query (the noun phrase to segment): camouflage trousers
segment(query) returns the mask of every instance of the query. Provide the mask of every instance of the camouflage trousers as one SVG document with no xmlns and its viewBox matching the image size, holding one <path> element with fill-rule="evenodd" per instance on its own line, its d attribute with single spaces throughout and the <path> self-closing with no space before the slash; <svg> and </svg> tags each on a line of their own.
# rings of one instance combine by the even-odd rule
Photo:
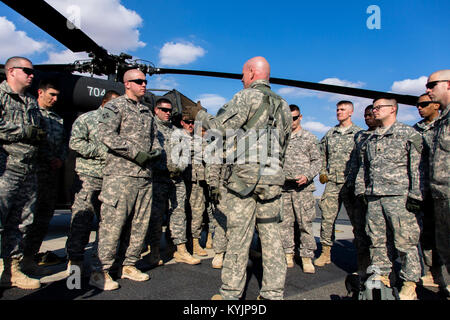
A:
<svg viewBox="0 0 450 320">
<path fill-rule="evenodd" d="M 222 281 L 220 293 L 224 299 L 234 300 L 241 298 L 246 282 L 246 271 L 249 255 L 249 251 L 256 225 L 261 242 L 262 252 L 263 277 L 261 285 L 260 294 L 264 299 L 279 300 L 283 299 L 287 266 L 281 240 L 278 221 L 281 203 L 281 186 L 267 186 L 266 192 L 273 196 L 262 197 L 267 200 L 261 200 L 261 193 L 255 191 L 253 196 L 242 198 L 231 192 L 226 194 L 227 237 L 229 241 L 224 259 L 221 277 Z M 259 193 L 259 197 L 255 196 Z"/>
<path fill-rule="evenodd" d="M 189 204 L 190 204 L 192 217 L 191 224 L 191 230 L 193 238 L 201 238 L 202 226 L 204 219 L 205 208 L 209 219 L 208 229 L 213 232 L 212 217 L 212 207 L 209 198 L 208 190 L 208 186 L 205 181 L 192 181 L 192 187 L 190 191 Z"/>
<path fill-rule="evenodd" d="M 406 281 L 418 282 L 421 275 L 421 268 L 418 249 L 420 230 L 415 214 L 406 210 L 406 196 L 367 196 L 368 203 L 367 220 L 366 230 L 371 240 L 370 254 L 371 258 L 371 265 L 376 268 L 381 275 L 388 275 L 391 271 L 392 263 L 389 258 L 387 242 L 389 241 L 387 234 L 389 229 L 392 231 L 394 246 L 401 260 L 401 269 L 399 274 L 400 278 Z"/>
<path fill-rule="evenodd" d="M 225 203 L 227 193 L 227 189 L 220 183 L 219 189 L 220 195 L 220 199 L 213 213 L 213 217 L 212 219 L 214 226 L 213 245 L 213 249 L 216 254 L 227 252 L 226 251 L 228 241 L 226 236 L 227 224 L 227 219 L 225 214 L 226 208 L 226 201 Z"/>
<path fill-rule="evenodd" d="M 17 173 L 6 169 L 0 177 L 0 215 L 1 255 L 2 259 L 10 257 L 20 259 L 23 255 L 23 248 L 24 244 L 23 240 L 29 226 L 32 224 L 36 205 L 37 195 L 37 177 L 35 173 L 25 174 Z"/>
<path fill-rule="evenodd" d="M 300 234 L 300 256 L 307 258 L 314 258 L 314 252 L 317 248 L 313 232 L 313 221 L 316 215 L 315 204 L 315 200 L 312 191 L 297 191 L 293 189 L 291 190 L 283 190 L 282 194 L 283 216 L 283 220 L 280 224 L 280 231 L 285 255 L 286 254 L 293 254 L 295 249 L 294 232 L 294 226 L 296 220 L 297 222 Z"/>
<path fill-rule="evenodd" d="M 101 203 L 98 198 L 102 188 L 102 178 L 92 177 L 83 174 L 79 174 L 75 183 L 76 185 L 74 201 L 71 209 L 72 213 L 70 227 L 66 244 L 66 250 L 69 260 L 82 261 L 84 258 L 84 252 L 86 247 L 89 242 L 90 233 L 91 233 L 94 216 L 100 221 L 100 211 Z M 97 233 L 93 248 L 93 252 L 96 252 L 98 241 L 98 231 Z"/>
<path fill-rule="evenodd" d="M 120 243 L 120 248 L 125 248 L 123 265 L 135 265 L 139 259 L 148 228 L 151 213 L 152 185 L 150 178 L 141 178 L 122 176 L 104 176 L 102 188 L 99 198 L 102 202 L 98 235 L 98 247 L 97 251 L 98 261 L 94 261 L 94 271 L 109 270 L 113 264 L 117 256 L 119 242 L 125 239 L 126 243 Z"/>
<path fill-rule="evenodd" d="M 168 179 L 164 181 L 159 181 L 157 180 L 153 182 L 153 191 L 150 223 L 146 237 L 146 243 L 150 244 L 153 247 L 160 247 L 160 245 L 162 234 L 162 227 L 165 216 L 169 222 L 168 226 L 169 226 L 171 236 L 175 245 L 182 244 L 187 242 L 186 233 L 186 215 L 185 210 L 186 188 L 183 180 L 181 179 L 176 180 Z"/>
<path fill-rule="evenodd" d="M 353 243 L 356 249 L 358 257 L 361 259 L 370 259 L 370 250 L 369 252 L 370 244 L 370 239 L 366 232 L 365 228 L 366 224 L 367 204 L 360 198 L 355 198 L 353 208 L 349 217 L 351 221 L 353 227 L 353 231 L 354 237 Z M 387 238 L 389 239 L 390 234 Z M 392 254 L 390 252 L 390 257 Z"/>
<path fill-rule="evenodd" d="M 58 192 L 59 170 L 50 170 L 52 171 L 40 172 L 37 173 L 37 179 L 38 183 L 36 209 L 34 216 L 33 222 L 28 229 L 24 239 L 24 256 L 32 256 L 38 253 L 44 239 L 48 232 L 48 228 L 51 220 L 54 214 Z"/>
<path fill-rule="evenodd" d="M 322 245 L 332 246 L 335 238 L 335 222 L 338 216 L 342 203 L 344 205 L 350 220 L 352 220 L 353 208 L 353 204 L 352 202 L 354 197 L 344 185 L 345 184 L 339 184 L 329 181 L 326 185 L 324 192 L 319 203 L 319 207 L 322 213 L 321 222 L 320 241 Z"/>
<path fill-rule="evenodd" d="M 441 258 L 440 258 L 436 248 L 436 237 L 435 228 L 437 227 L 435 223 L 434 212 L 434 202 L 431 196 L 431 194 L 427 194 L 424 198 L 421 214 L 419 218 L 419 224 L 421 228 L 420 239 L 420 244 L 423 261 L 425 266 L 429 268 L 434 267 L 442 267 L 443 263 Z"/>
<path fill-rule="evenodd" d="M 434 199 L 435 216 L 435 220 L 436 226 L 435 230 L 436 234 L 436 246 L 438 253 L 446 267 L 448 273 L 450 273 L 450 199 L 438 199 Z"/>
</svg>

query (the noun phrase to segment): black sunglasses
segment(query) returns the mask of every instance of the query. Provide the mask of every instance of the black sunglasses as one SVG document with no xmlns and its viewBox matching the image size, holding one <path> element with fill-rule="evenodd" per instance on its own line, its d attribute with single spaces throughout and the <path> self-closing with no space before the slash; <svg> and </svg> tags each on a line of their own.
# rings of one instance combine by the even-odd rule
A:
<svg viewBox="0 0 450 320">
<path fill-rule="evenodd" d="M 424 102 L 420 102 L 416 104 L 417 109 L 419 107 L 424 108 L 430 106 L 428 105 L 435 102 L 432 101 L 422 101 Z"/>
<path fill-rule="evenodd" d="M 426 88 L 429 89 L 433 89 L 437 84 L 437 83 L 441 82 L 445 82 L 450 81 L 450 80 L 438 80 L 430 82 L 429 81 L 426 85 Z"/>
<path fill-rule="evenodd" d="M 158 107 L 158 109 L 162 110 L 160 111 L 171 113 L 172 109 L 168 108 L 166 108 Z"/>
<path fill-rule="evenodd" d="M 193 120 L 183 120 L 186 124 L 191 125 L 189 124 L 194 124 L 195 121 Z"/>
<path fill-rule="evenodd" d="M 35 71 L 34 69 L 26 67 L 11 67 L 11 69 L 22 69 L 23 72 L 29 76 L 30 75 L 34 75 Z"/>
<path fill-rule="evenodd" d="M 299 115 L 295 116 L 293 116 L 293 121 L 295 121 L 301 116 Z"/>
<path fill-rule="evenodd" d="M 142 85 L 144 82 L 147 86 L 147 80 L 145 79 L 131 79 L 133 80 L 128 80 L 129 82 L 133 82 L 139 85 Z"/>
</svg>

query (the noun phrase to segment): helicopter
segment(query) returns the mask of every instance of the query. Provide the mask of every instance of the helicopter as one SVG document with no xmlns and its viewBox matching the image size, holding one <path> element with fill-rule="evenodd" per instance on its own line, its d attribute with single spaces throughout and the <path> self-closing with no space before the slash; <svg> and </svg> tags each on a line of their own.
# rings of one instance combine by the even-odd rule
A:
<svg viewBox="0 0 450 320">
<path fill-rule="evenodd" d="M 30 93 L 36 92 L 38 81 L 47 77 L 57 80 L 60 85 L 60 95 L 58 103 L 53 110 L 64 119 L 65 130 L 70 134 L 71 127 L 76 118 L 82 113 L 96 109 L 101 103 L 101 99 L 106 91 L 113 90 L 121 94 L 125 92 L 122 80 L 123 74 L 130 69 L 139 69 L 148 76 L 165 74 L 189 75 L 241 80 L 243 74 L 212 71 L 162 68 L 158 68 L 150 62 L 144 62 L 134 59 L 128 53 L 112 54 L 98 44 L 44 0 L 27 1 L 23 0 L 1 0 L 8 6 L 46 32 L 56 40 L 75 53 L 86 52 L 90 59 L 77 61 L 67 64 L 34 64 L 35 76 L 32 86 L 28 89 Z M 392 93 L 320 83 L 289 79 L 270 77 L 270 83 L 275 84 L 312 90 L 373 99 L 380 96 L 395 98 L 400 104 L 415 105 L 417 101 L 417 96 Z M 71 187 L 74 176 L 75 152 L 71 151 L 64 165 L 64 173 L 61 180 L 61 193 L 58 198 L 58 207 L 68 207 L 71 202 Z M 169 98 L 173 103 L 174 108 L 172 116 L 175 122 L 180 119 L 183 107 L 196 103 L 175 89 L 165 91 L 163 95 Z M 154 92 L 159 89 L 149 89 L 143 99 L 143 103 L 148 105 L 152 109 L 157 96 Z M 5 79 L 4 65 L 0 65 L 0 82 Z M 104 78 L 93 77 L 95 74 Z"/>
</svg>

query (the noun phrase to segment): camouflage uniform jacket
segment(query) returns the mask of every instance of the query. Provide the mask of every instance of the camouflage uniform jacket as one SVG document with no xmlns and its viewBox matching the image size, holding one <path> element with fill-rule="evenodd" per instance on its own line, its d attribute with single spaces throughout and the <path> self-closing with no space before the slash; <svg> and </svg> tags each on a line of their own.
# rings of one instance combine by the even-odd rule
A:
<svg viewBox="0 0 450 320">
<path fill-rule="evenodd" d="M 381 133 L 379 128 L 368 138 L 361 167 L 358 173 L 356 184 L 356 190 L 365 190 L 366 195 L 380 196 L 405 195 L 418 200 L 422 200 L 422 196 L 420 188 L 420 182 L 419 167 L 422 144 L 422 137 L 412 127 L 396 121 L 386 132 Z"/>
<path fill-rule="evenodd" d="M 39 149 L 38 158 L 38 171 L 46 172 L 50 172 L 50 161 L 54 159 L 59 159 L 63 161 L 66 159 L 68 150 L 67 137 L 64 129 L 63 120 L 59 115 L 52 111 L 41 107 L 39 107 L 45 126 L 47 134 L 46 141 L 42 143 L 42 147 Z"/>
<path fill-rule="evenodd" d="M 98 137 L 101 142 L 107 146 L 108 152 L 106 159 L 106 164 L 103 170 L 103 175 L 110 175 L 148 178 L 152 177 L 151 163 L 149 161 L 143 168 L 134 160 L 140 151 L 148 153 L 157 148 L 162 149 L 157 138 L 157 129 L 155 120 L 149 108 L 145 105 L 128 98 L 126 94 L 110 101 L 104 105 L 99 126 Z"/>
<path fill-rule="evenodd" d="M 283 171 L 287 180 L 292 180 L 301 175 L 307 176 L 307 184 L 301 186 L 302 190 L 314 192 L 315 188 L 313 180 L 315 176 L 319 173 L 321 165 L 321 157 L 318 142 L 317 136 L 302 128 L 297 132 L 293 133 L 289 142 L 286 153 Z"/>
<path fill-rule="evenodd" d="M 429 183 L 430 150 L 433 144 L 434 130 L 436 119 L 426 125 L 425 120 L 421 120 L 412 127 L 421 134 L 423 139 L 423 146 L 419 168 L 420 176 L 420 181 L 422 193 L 424 196 L 430 190 Z"/>
<path fill-rule="evenodd" d="M 362 163 L 363 155 L 366 145 L 367 140 L 374 131 L 362 130 L 355 134 L 355 145 L 354 149 L 351 154 L 351 156 L 349 168 L 349 172 L 347 177 L 346 184 L 349 188 L 354 188 L 357 175 Z M 354 193 L 357 194 L 364 193 L 364 190 L 359 190 Z"/>
<path fill-rule="evenodd" d="M 72 126 L 71 136 L 69 142 L 69 147 L 76 152 L 77 152 L 76 165 L 75 169 L 77 173 L 93 177 L 100 178 L 103 176 L 102 171 L 105 165 L 106 156 L 108 151 L 107 147 L 102 143 L 98 139 L 99 122 L 102 110 L 100 106 L 98 109 L 80 115 L 75 121 Z"/>
<path fill-rule="evenodd" d="M 354 135 L 363 129 L 354 124 L 352 124 L 346 131 L 342 133 L 338 125 L 330 129 L 320 141 L 320 148 L 322 156 L 322 166 L 320 172 L 321 175 L 326 173 L 328 180 L 337 183 L 344 183 L 349 172 L 350 168 L 350 158 L 355 145 Z"/>
<path fill-rule="evenodd" d="M 248 87 L 238 92 L 227 105 L 224 112 L 215 117 L 208 114 L 203 110 L 200 110 L 195 121 L 200 121 L 207 130 L 212 128 L 220 131 L 225 136 L 228 129 L 235 130 L 242 129 L 262 105 L 267 97 L 258 87 L 270 89 L 269 81 L 264 80 L 256 80 Z M 291 134 L 292 118 L 290 110 L 286 101 L 281 98 L 281 109 L 275 120 L 276 126 L 279 133 L 280 149 L 287 145 Z M 258 176 L 262 165 L 257 161 L 253 162 L 246 161 L 242 164 L 238 163 L 233 165 L 232 172 L 240 179 L 246 183 L 252 184 L 257 182 Z M 263 185 L 283 185 L 285 180 L 282 168 L 284 157 L 280 150 L 281 159 L 274 159 L 274 157 L 268 157 L 272 162 L 274 170 L 269 173 L 262 174 L 258 184 Z M 265 129 L 268 122 L 269 112 L 266 110 L 252 128 L 254 130 Z M 257 154 L 261 155 L 260 150 L 255 150 Z"/>
<path fill-rule="evenodd" d="M 449 154 L 450 150 L 450 104 L 442 112 L 440 116 L 435 123 L 435 133 L 433 141 L 433 146 L 431 150 L 430 173 L 430 185 L 433 198 L 446 199 L 450 199 L 450 169 L 449 171 L 450 163 L 450 158 Z"/>
<path fill-rule="evenodd" d="M 37 160 L 38 144 L 26 140 L 25 135 L 25 128 L 32 125 L 45 129 L 41 115 L 35 98 L 28 94 L 23 95 L 13 92 L 6 80 L 0 84 L 0 172 L 6 169 L 25 174 L 35 171 Z"/>
</svg>

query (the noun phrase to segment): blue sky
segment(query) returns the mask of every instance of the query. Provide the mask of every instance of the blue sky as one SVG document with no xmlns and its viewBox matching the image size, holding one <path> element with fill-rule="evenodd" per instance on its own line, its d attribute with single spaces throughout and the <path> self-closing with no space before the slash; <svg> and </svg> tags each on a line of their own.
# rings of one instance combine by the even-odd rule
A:
<svg viewBox="0 0 450 320">
<path fill-rule="evenodd" d="M 191 69 L 240 73 L 246 60 L 257 55 L 265 56 L 271 65 L 273 77 L 346 85 L 368 89 L 418 95 L 423 92 L 427 75 L 436 70 L 449 68 L 450 1 L 302 1 L 173 1 L 101 0 L 91 1 L 47 0 L 70 20 L 74 5 L 78 10 L 77 23 L 94 40 L 112 53 L 126 52 L 137 58 L 148 60 L 158 67 Z M 35 64 L 47 62 L 54 63 L 69 62 L 86 56 L 82 54 L 75 55 L 4 4 L 0 2 L 0 42 L 12 44 L 0 47 L 0 61 L 14 54 L 28 56 Z M 302 108 L 304 127 L 312 131 L 320 139 L 328 128 L 336 124 L 335 105 L 338 100 L 349 99 L 355 102 L 354 122 L 365 128 L 361 112 L 370 100 L 278 86 L 272 87 L 289 102 L 297 104 Z M 149 88 L 176 89 L 194 100 L 199 100 L 212 114 L 242 88 L 241 81 L 203 77 L 166 75 L 150 77 Z M 400 106 L 399 120 L 411 125 L 420 120 L 414 107 Z M 367 20 L 374 14 L 365 12 L 370 5 L 377 5 L 380 10 L 380 29 L 368 29 Z"/>
</svg>

